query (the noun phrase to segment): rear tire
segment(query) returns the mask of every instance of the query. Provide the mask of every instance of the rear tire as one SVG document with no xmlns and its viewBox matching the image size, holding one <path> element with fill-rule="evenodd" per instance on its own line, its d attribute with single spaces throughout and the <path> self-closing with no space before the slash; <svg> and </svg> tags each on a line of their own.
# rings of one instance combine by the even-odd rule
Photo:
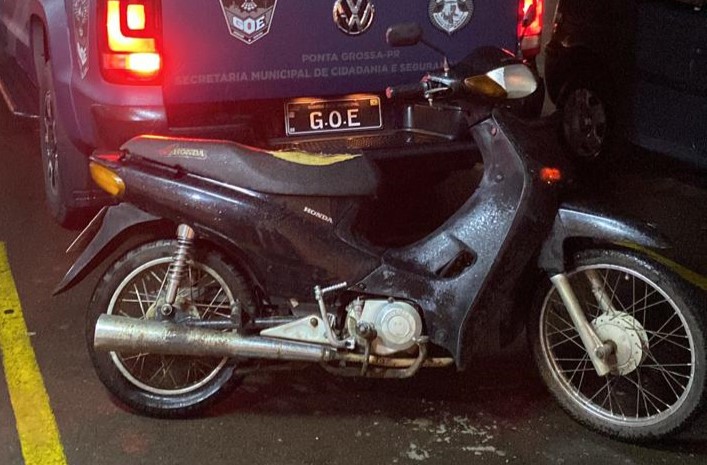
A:
<svg viewBox="0 0 707 465">
<path fill-rule="evenodd" d="M 239 384 L 240 379 L 234 376 L 236 365 L 233 360 L 204 357 L 168 356 L 95 351 L 93 342 L 97 318 L 103 314 L 115 314 L 143 319 L 153 317 L 156 310 L 154 303 L 164 291 L 164 281 L 176 247 L 176 241 L 157 241 L 134 249 L 117 261 L 104 275 L 94 293 L 87 316 L 86 335 L 89 352 L 99 378 L 116 399 L 140 413 L 160 417 L 181 417 L 194 415 L 210 405 Z M 204 319 L 228 319 L 232 303 L 239 299 L 244 310 L 254 306 L 251 292 L 245 278 L 218 253 L 211 251 L 195 251 L 194 258 L 188 262 L 187 286 L 183 281 L 177 294 L 193 305 L 189 313 Z"/>
<path fill-rule="evenodd" d="M 42 68 L 38 68 L 40 123 L 40 146 L 41 150 L 46 203 L 50 214 L 57 223 L 64 227 L 75 227 L 86 221 L 89 214 L 88 209 L 75 207 L 75 201 L 73 197 L 73 189 L 75 185 L 69 174 L 75 173 L 80 169 L 87 170 L 87 157 L 78 151 L 68 138 L 56 111 L 56 97 L 54 89 L 51 60 L 38 60 Z M 69 166 L 74 163 L 82 166 Z"/>
<path fill-rule="evenodd" d="M 687 426 L 700 410 L 705 398 L 706 362 L 704 305 L 695 293 L 670 270 L 631 252 L 607 249 L 585 251 L 575 255 L 573 265 L 567 272 L 570 281 L 590 322 L 600 334 L 612 334 L 617 337 L 601 339 L 619 341 L 618 346 L 632 355 L 635 364 L 614 365 L 612 373 L 603 378 L 598 377 L 557 293 L 548 283 L 538 292 L 528 329 L 529 342 L 542 378 L 551 393 L 568 413 L 581 423 L 599 432 L 621 440 L 640 442 L 664 437 L 677 432 Z M 585 274 L 585 270 L 594 270 L 600 275 L 617 312 L 610 319 L 600 310 Z"/>
</svg>

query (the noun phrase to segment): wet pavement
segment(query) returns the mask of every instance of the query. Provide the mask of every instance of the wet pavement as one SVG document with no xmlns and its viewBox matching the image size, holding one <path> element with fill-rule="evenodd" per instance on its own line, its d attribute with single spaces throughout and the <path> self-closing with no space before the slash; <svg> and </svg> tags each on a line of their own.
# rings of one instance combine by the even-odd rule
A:
<svg viewBox="0 0 707 465">
<path fill-rule="evenodd" d="M 10 263 L 34 349 L 60 433 L 67 463 L 76 465 L 149 464 L 443 464 L 456 463 L 621 464 L 707 464 L 707 418 L 703 414 L 689 430 L 663 443 L 638 446 L 614 441 L 588 431 L 565 415 L 544 390 L 522 342 L 507 351 L 478 359 L 468 372 L 428 371 L 411 380 L 368 382 L 334 378 L 315 367 L 289 372 L 260 373 L 247 377 L 240 388 L 201 418 L 186 420 L 157 420 L 134 415 L 112 402 L 92 371 L 83 339 L 83 313 L 99 274 L 91 274 L 84 283 L 64 295 L 52 298 L 51 291 L 73 259 L 62 252 L 77 234 L 55 226 L 44 210 L 36 128 L 33 124 L 10 119 L 4 107 L 0 111 L 0 240 L 6 244 Z M 650 168 L 638 159 L 640 169 L 628 170 L 626 175 L 597 176 L 600 181 L 589 185 L 613 207 L 628 209 L 654 224 L 675 241 L 674 257 L 684 259 L 690 268 L 705 273 L 705 207 L 707 199 L 703 177 L 680 169 Z M 20 465 L 24 463 L 6 384 L 0 381 L 0 465 Z"/>
</svg>

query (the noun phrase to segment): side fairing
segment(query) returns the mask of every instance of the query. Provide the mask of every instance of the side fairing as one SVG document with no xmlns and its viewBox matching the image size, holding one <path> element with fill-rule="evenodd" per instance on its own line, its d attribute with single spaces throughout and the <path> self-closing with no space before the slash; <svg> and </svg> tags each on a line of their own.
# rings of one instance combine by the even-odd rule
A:
<svg viewBox="0 0 707 465">
<path fill-rule="evenodd" d="M 490 330 L 497 336 L 503 312 L 518 297 L 513 292 L 552 223 L 554 200 L 548 190 L 538 185 L 534 164 L 516 146 L 506 131 L 508 127 L 495 117 L 476 126 L 473 131 L 475 140 L 484 156 L 485 172 L 481 185 L 460 210 L 428 238 L 402 250 L 393 251 L 385 255 L 383 265 L 364 280 L 366 292 L 414 301 L 422 308 L 431 341 L 447 349 L 455 358 L 461 368 L 466 362 L 466 356 L 475 344 L 479 344 Z"/>
</svg>

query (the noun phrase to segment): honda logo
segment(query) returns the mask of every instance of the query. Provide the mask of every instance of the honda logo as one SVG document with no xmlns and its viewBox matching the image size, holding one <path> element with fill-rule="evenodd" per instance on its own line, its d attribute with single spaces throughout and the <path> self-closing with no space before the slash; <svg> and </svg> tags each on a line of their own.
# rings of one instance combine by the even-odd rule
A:
<svg viewBox="0 0 707 465">
<path fill-rule="evenodd" d="M 375 11 L 372 1 L 366 0 L 337 0 L 334 5 L 333 15 L 334 21 L 340 30 L 349 35 L 358 35 L 368 30 L 373 22 Z"/>
</svg>

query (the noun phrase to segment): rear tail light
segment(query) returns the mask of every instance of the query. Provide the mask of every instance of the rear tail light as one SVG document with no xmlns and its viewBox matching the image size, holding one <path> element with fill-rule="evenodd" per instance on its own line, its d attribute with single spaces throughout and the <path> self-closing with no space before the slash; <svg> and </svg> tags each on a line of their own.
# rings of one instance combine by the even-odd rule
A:
<svg viewBox="0 0 707 465">
<path fill-rule="evenodd" d="M 541 49 L 541 37 L 543 25 L 543 20 L 544 0 L 519 0 L 518 21 L 518 38 L 520 51 L 525 59 L 533 58 L 539 54 Z"/>
<path fill-rule="evenodd" d="M 104 9 L 101 16 L 106 20 L 102 24 L 103 34 L 101 62 L 104 78 L 110 82 L 130 84 L 138 83 L 155 84 L 159 81 L 162 67 L 162 57 L 160 51 L 161 32 L 159 0 L 108 0 L 103 3 Z"/>
</svg>

